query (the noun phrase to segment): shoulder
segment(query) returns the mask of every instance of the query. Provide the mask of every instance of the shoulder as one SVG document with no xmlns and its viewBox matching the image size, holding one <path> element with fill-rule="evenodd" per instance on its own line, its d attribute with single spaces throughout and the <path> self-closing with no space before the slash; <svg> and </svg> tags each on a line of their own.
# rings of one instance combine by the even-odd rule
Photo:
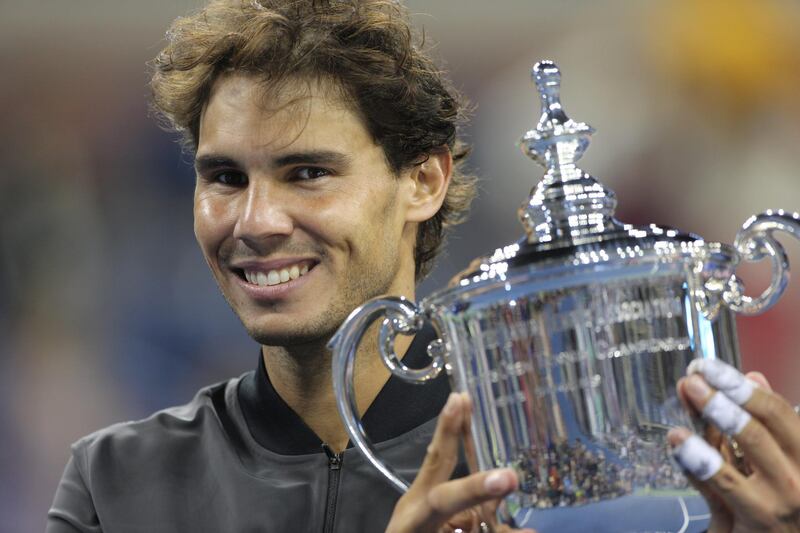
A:
<svg viewBox="0 0 800 533">
<path fill-rule="evenodd" d="M 81 438 L 72 445 L 73 458 L 78 469 L 89 483 L 98 473 L 122 475 L 140 473 L 144 470 L 156 471 L 163 466 L 174 468 L 198 455 L 198 451 L 207 450 L 209 444 L 226 440 L 223 420 L 236 401 L 236 388 L 241 377 L 201 388 L 189 403 L 158 411 L 144 419 L 114 424 Z"/>
<path fill-rule="evenodd" d="M 159 411 L 144 419 L 115 424 L 83 437 L 72 445 L 72 454 L 58 487 L 48 517 L 48 531 L 99 531 L 102 516 L 104 529 L 112 529 L 115 524 L 142 524 L 138 531 L 173 531 L 178 529 L 175 519 L 188 520 L 202 511 L 202 506 L 213 493 L 216 468 L 224 468 L 236 460 L 236 446 L 232 445 L 237 405 L 237 390 L 241 377 L 202 388 L 187 404 Z M 198 498 L 187 498 L 188 490 L 198 490 Z"/>
</svg>

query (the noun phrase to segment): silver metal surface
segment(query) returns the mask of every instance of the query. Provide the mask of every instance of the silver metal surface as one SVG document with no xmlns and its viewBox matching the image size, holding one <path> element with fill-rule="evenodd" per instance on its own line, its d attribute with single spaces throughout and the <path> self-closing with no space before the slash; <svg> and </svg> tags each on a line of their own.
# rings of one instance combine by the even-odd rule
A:
<svg viewBox="0 0 800 533">
<path fill-rule="evenodd" d="M 525 282 L 513 275 L 489 287 L 476 287 L 469 293 L 423 303 L 435 307 L 446 326 L 449 367 L 458 389 L 468 391 L 474 402 L 473 436 L 480 469 L 510 466 L 516 469 L 521 480 L 520 490 L 506 499 L 506 514 L 514 516 L 525 510 L 576 506 L 627 495 L 667 491 L 691 491 L 685 478 L 670 459 L 665 436 L 669 428 L 678 425 L 693 427 L 694 421 L 683 411 L 674 388 L 689 362 L 696 357 L 719 358 L 737 366 L 739 361 L 732 312 L 723 308 L 712 323 L 695 305 L 687 268 L 668 263 L 654 263 L 645 272 L 625 267 L 591 268 L 578 284 L 560 289 Z"/>
<path fill-rule="evenodd" d="M 613 219 L 616 202 L 613 192 L 605 188 L 594 178 L 577 167 L 576 163 L 587 149 L 594 129 L 584 123 L 575 122 L 566 115 L 560 101 L 560 71 L 551 61 L 543 61 L 534 65 L 532 75 L 540 96 L 542 113 L 536 128 L 526 133 L 520 141 L 520 146 L 525 154 L 546 168 L 546 174 L 533 190 L 527 203 L 520 208 L 519 215 L 528 236 L 528 243 L 548 243 L 554 246 L 561 246 L 595 239 L 600 235 L 622 229 L 622 225 Z"/>
<path fill-rule="evenodd" d="M 423 383 L 438 376 L 443 367 L 443 356 L 435 352 L 440 343 L 434 340 L 428 352 L 432 359 L 430 364 L 422 369 L 410 369 L 401 362 L 394 351 L 394 338 L 399 333 L 411 334 L 417 332 L 422 323 L 422 317 L 418 313 L 415 305 L 404 298 L 388 298 L 371 300 L 353 311 L 346 321 L 348 328 L 341 328 L 329 342 L 329 348 L 335 351 L 337 356 L 333 358 L 333 382 L 338 410 L 352 442 L 371 463 L 401 492 L 405 492 L 410 484 L 398 475 L 395 470 L 378 459 L 373 446 L 366 434 L 359 418 L 354 388 L 354 369 L 356 352 L 361 339 L 366 331 L 375 320 L 385 316 L 380 331 L 378 348 L 383 362 L 392 373 L 407 381 L 418 383 Z"/>
<path fill-rule="evenodd" d="M 352 395 L 352 363 L 359 341 L 371 322 L 386 314 L 379 336 L 380 356 L 393 373 L 413 382 L 424 382 L 445 367 L 454 390 L 468 392 L 473 402 L 472 435 L 478 469 L 510 467 L 517 471 L 521 486 L 498 507 L 498 518 L 507 523 L 521 522 L 565 509 L 586 523 L 599 518 L 596 504 L 623 499 L 688 498 L 696 494 L 670 456 L 665 433 L 677 424 L 701 430 L 681 406 L 674 387 L 694 358 L 717 358 L 740 367 L 734 314 L 762 312 L 774 304 L 785 289 L 789 270 L 785 252 L 774 236 L 778 230 L 800 238 L 800 215 L 771 210 L 748 220 L 732 245 L 705 242 L 699 236 L 656 225 L 634 227 L 614 220 L 615 195 L 574 164 L 588 147 L 591 126 L 568 119 L 559 99 L 560 74 L 553 62 L 539 62 L 532 71 L 541 99 L 542 114 L 536 128 L 526 133 L 521 142 L 523 151 L 545 167 L 545 174 L 519 213 L 527 236 L 477 260 L 448 285 L 416 305 L 401 299 L 372 300 L 354 312 L 334 338 L 334 384 L 340 410 L 354 444 L 402 491 L 408 486 L 376 457 L 356 417 Z M 433 363 L 423 370 L 406 369 L 393 352 L 394 335 L 414 331 L 428 319 L 441 336 L 429 348 Z M 748 297 L 735 274 L 739 262 L 764 259 L 772 260 L 773 278 L 769 288 L 758 297 Z M 650 522 L 644 530 L 669 529 Z"/>
<path fill-rule="evenodd" d="M 758 261 L 767 256 L 772 260 L 772 276 L 770 286 L 759 296 L 755 298 L 744 295 L 742 286 L 734 276 L 722 296 L 727 305 L 736 312 L 748 315 L 758 314 L 773 306 L 785 291 L 789 277 L 789 265 L 788 258 L 784 249 L 774 236 L 774 231 L 782 231 L 800 240 L 800 215 L 796 213 L 787 213 L 782 210 L 770 211 L 749 218 L 737 235 L 734 245 L 744 261 Z"/>
</svg>

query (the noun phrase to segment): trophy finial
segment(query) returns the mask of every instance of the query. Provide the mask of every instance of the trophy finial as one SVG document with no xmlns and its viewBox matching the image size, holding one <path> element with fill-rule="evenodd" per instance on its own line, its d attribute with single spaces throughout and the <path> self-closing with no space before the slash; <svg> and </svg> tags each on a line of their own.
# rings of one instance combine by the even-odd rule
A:
<svg viewBox="0 0 800 533">
<path fill-rule="evenodd" d="M 542 110 L 543 114 L 550 112 L 551 115 L 557 113 L 567 120 L 561 108 L 560 97 L 560 85 L 561 75 L 559 69 L 552 61 L 544 60 L 535 64 L 532 70 L 532 78 L 539 92 L 542 102 Z"/>
<path fill-rule="evenodd" d="M 560 89 L 561 73 L 553 61 L 543 60 L 535 64 L 532 71 L 532 78 L 539 92 L 541 103 L 541 116 L 535 130 L 528 131 L 520 142 L 523 152 L 549 170 L 561 171 L 567 179 L 575 163 L 583 154 L 588 146 L 590 137 L 594 130 L 589 125 L 571 120 L 564 111 L 560 99 Z"/>
<path fill-rule="evenodd" d="M 563 246 L 597 237 L 603 233 L 616 230 L 621 226 L 613 218 L 616 201 L 612 191 L 603 187 L 596 179 L 579 169 L 576 164 L 588 147 L 594 129 L 588 124 L 571 120 L 563 110 L 560 98 L 561 72 L 553 61 L 543 60 L 535 64 L 532 70 L 532 78 L 539 93 L 541 104 L 541 116 L 535 129 L 528 131 L 521 139 L 520 146 L 525 154 L 548 170 L 541 182 L 534 188 L 528 202 L 520 209 L 520 217 L 528 235 L 528 242 L 551 243 L 555 246 Z"/>
</svg>

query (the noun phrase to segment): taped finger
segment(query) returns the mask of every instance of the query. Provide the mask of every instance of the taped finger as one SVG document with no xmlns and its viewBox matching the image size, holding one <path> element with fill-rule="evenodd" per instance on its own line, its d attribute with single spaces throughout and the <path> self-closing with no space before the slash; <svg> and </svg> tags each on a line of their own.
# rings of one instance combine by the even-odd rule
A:
<svg viewBox="0 0 800 533">
<path fill-rule="evenodd" d="M 687 375 L 696 374 L 701 374 L 706 380 L 711 385 L 737 404 L 742 405 L 748 401 L 752 395 L 754 389 L 757 385 L 754 381 L 750 380 L 735 368 L 717 359 L 695 359 L 688 366 L 687 371 Z"/>
<path fill-rule="evenodd" d="M 767 447 L 774 448 L 773 442 L 796 462 L 800 462 L 800 421 L 785 398 L 773 392 L 764 376 L 754 372 L 750 373 L 752 379 L 744 375 L 733 367 L 715 359 L 697 359 L 690 364 L 688 370 L 692 375 L 685 380 L 687 384 L 691 381 L 695 387 L 702 387 L 702 381 L 707 381 L 735 403 L 742 406 L 750 415 L 743 415 L 716 395 L 710 401 L 714 403 L 708 408 L 714 413 L 704 413 L 705 418 L 715 423 L 729 435 L 736 435 L 744 430 L 752 415 L 770 435 L 764 437 L 761 428 L 754 428 L 750 440 L 767 441 Z M 747 442 L 740 438 L 739 442 L 747 448 Z M 744 450 L 749 454 L 759 450 Z"/>
<path fill-rule="evenodd" d="M 673 457 L 684 470 L 692 483 L 706 497 L 710 504 L 717 506 L 714 520 L 719 524 L 730 520 L 726 509 L 755 510 L 760 506 L 759 498 L 748 489 L 747 478 L 730 465 L 724 461 L 720 453 L 701 438 L 684 428 L 674 428 L 667 434 L 672 448 Z"/>
<path fill-rule="evenodd" d="M 699 480 L 693 476 L 687 471 L 685 471 L 689 482 L 693 488 L 699 492 L 705 499 L 711 513 L 711 518 L 707 531 L 712 532 L 727 532 L 732 530 L 733 524 L 733 517 L 730 510 L 720 496 L 715 493 L 709 483 Z M 685 439 L 690 433 L 686 428 L 673 428 L 668 435 L 668 439 Z M 682 433 L 684 437 L 678 437 Z"/>
<path fill-rule="evenodd" d="M 699 411 L 704 419 L 712 423 L 721 431 L 730 436 L 739 434 L 752 418 L 750 414 L 739 406 L 726 395 L 713 390 L 702 376 L 696 375 L 691 375 L 682 382 L 682 389 L 695 409 Z"/>
<path fill-rule="evenodd" d="M 688 434 L 682 442 L 673 448 L 672 453 L 674 458 L 683 469 L 695 478 L 701 481 L 706 481 L 718 472 L 721 468 L 724 462 L 721 454 L 704 440 L 695 434 Z M 683 431 L 688 432 L 685 428 Z"/>
<path fill-rule="evenodd" d="M 702 411 L 703 418 L 714 424 L 723 433 L 730 436 L 735 436 L 742 432 L 746 425 L 751 421 L 752 417 L 749 413 L 740 407 L 724 394 L 718 392 L 713 394 L 704 407 Z"/>
<path fill-rule="evenodd" d="M 684 388 L 689 399 L 701 412 L 703 417 L 728 436 L 736 437 L 737 442 L 749 464 L 755 469 L 774 479 L 779 479 L 792 469 L 787 456 L 768 429 L 759 421 L 725 395 L 710 388 L 703 378 L 698 375 L 693 375 L 686 379 Z M 759 394 L 766 394 L 759 389 Z"/>
</svg>

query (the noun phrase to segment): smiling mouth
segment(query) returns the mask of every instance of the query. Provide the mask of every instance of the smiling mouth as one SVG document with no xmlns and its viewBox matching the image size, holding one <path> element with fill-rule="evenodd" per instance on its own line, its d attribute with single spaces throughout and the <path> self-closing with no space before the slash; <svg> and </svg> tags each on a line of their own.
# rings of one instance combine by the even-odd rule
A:
<svg viewBox="0 0 800 533">
<path fill-rule="evenodd" d="M 306 262 L 302 262 L 293 265 L 289 265 L 279 269 L 261 270 L 246 268 L 238 269 L 234 269 L 235 273 L 242 279 L 250 284 L 258 286 L 273 286 L 282 284 L 300 278 L 309 272 L 316 265 Z"/>
</svg>

